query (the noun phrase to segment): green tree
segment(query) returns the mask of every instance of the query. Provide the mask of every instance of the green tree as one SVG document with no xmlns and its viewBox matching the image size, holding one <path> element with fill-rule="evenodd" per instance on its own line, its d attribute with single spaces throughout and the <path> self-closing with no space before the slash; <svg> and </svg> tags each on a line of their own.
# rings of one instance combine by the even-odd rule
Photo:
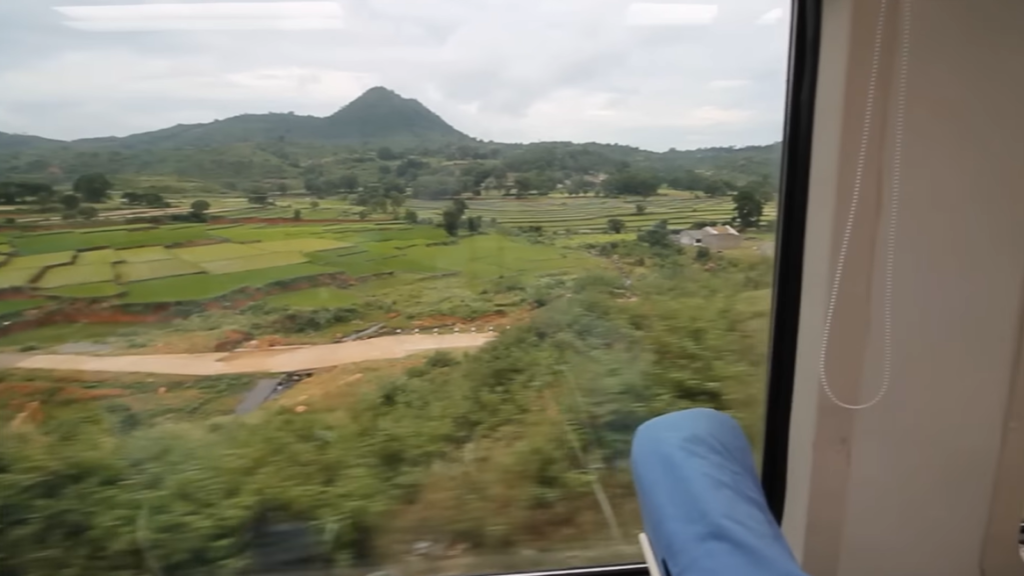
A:
<svg viewBox="0 0 1024 576">
<path fill-rule="evenodd" d="M 662 220 L 637 235 L 637 240 L 650 246 L 656 248 L 667 248 L 673 245 L 670 232 L 669 232 L 667 220 Z"/>
<path fill-rule="evenodd" d="M 459 183 L 457 179 L 449 176 L 426 176 L 413 182 L 412 186 L 413 192 L 413 196 L 418 199 L 437 199 L 450 198 L 459 192 Z"/>
<path fill-rule="evenodd" d="M 362 209 L 357 215 L 360 220 L 365 220 L 372 214 L 370 210 L 366 209 Z"/>
<path fill-rule="evenodd" d="M 626 224 L 622 219 L 617 218 L 613 218 L 608 220 L 607 225 L 609 231 L 616 234 L 620 234 L 625 230 Z"/>
<path fill-rule="evenodd" d="M 164 207 L 168 205 L 162 194 L 154 192 L 147 192 L 142 195 L 143 204 L 149 207 L 157 208 Z"/>
<path fill-rule="evenodd" d="M 535 189 L 535 184 L 532 175 L 528 174 L 517 174 L 513 180 L 513 185 L 516 191 L 521 194 L 525 194 Z"/>
<path fill-rule="evenodd" d="M 308 192 L 316 194 L 317 193 L 322 193 L 327 191 L 324 183 L 321 179 L 313 177 L 308 177 L 304 179 L 304 189 Z"/>
<path fill-rule="evenodd" d="M 443 227 L 448 234 L 453 237 L 458 236 L 458 232 L 463 213 L 454 207 L 448 207 L 442 213 Z"/>
<path fill-rule="evenodd" d="M 380 182 L 380 190 L 385 194 L 405 194 L 406 190 L 406 185 L 401 181 L 395 178 L 388 178 Z"/>
<path fill-rule="evenodd" d="M 314 200 L 310 202 L 310 208 L 315 210 L 316 209 L 320 207 L 320 203 L 318 201 Z"/>
<path fill-rule="evenodd" d="M 300 209 L 294 209 L 292 218 L 297 221 L 302 219 L 302 213 Z"/>
<path fill-rule="evenodd" d="M 73 191 L 80 195 L 83 201 L 91 203 L 99 203 L 104 201 L 108 196 L 109 191 L 113 188 L 113 184 L 104 174 L 96 172 L 97 173 L 90 173 L 79 176 L 73 183 Z"/>
<path fill-rule="evenodd" d="M 753 189 L 744 189 L 733 195 L 734 209 L 736 216 L 736 220 L 743 229 L 754 228 L 758 226 L 763 213 L 764 202 Z"/>
<path fill-rule="evenodd" d="M 121 199 L 126 203 L 130 205 L 138 205 L 143 203 L 143 195 L 137 192 L 131 191 L 126 192 L 122 193 Z"/>
<path fill-rule="evenodd" d="M 60 197 L 60 204 L 64 207 L 66 211 L 74 211 L 78 209 L 81 204 L 81 198 L 77 194 L 71 193 L 66 193 Z"/>
<path fill-rule="evenodd" d="M 635 213 L 641 215 L 645 213 L 647 209 L 647 205 L 642 203 L 637 203 L 635 206 Z"/>
<path fill-rule="evenodd" d="M 247 200 L 251 204 L 262 206 L 266 206 L 269 202 L 269 195 L 265 193 L 253 193 L 248 196 Z"/>
<path fill-rule="evenodd" d="M 582 176 L 576 176 L 571 179 L 567 187 L 567 191 L 571 196 L 581 195 L 585 195 L 591 192 L 593 192 L 596 187 L 594 182 Z"/>
<path fill-rule="evenodd" d="M 203 199 L 197 199 L 191 203 L 190 207 L 193 214 L 200 216 L 210 209 L 211 205 L 207 200 Z"/>
<path fill-rule="evenodd" d="M 483 223 L 483 217 L 478 215 L 476 216 L 471 216 L 466 219 L 467 226 L 467 230 L 471 233 L 478 233 L 482 231 Z"/>
<path fill-rule="evenodd" d="M 660 178 L 653 174 L 630 169 L 621 171 L 610 176 L 604 180 L 603 187 L 609 195 L 638 196 L 647 197 L 656 194 L 661 184 Z"/>
<path fill-rule="evenodd" d="M 377 151 L 376 155 L 379 160 L 384 161 L 391 161 L 398 160 L 399 158 L 398 154 L 391 148 L 387 146 L 381 146 Z"/>
<path fill-rule="evenodd" d="M 354 192 L 358 190 L 360 186 L 360 178 L 354 173 L 347 173 L 338 177 L 336 183 L 339 189 L 346 192 Z"/>
<path fill-rule="evenodd" d="M 417 212 L 411 209 L 406 209 L 403 216 L 403 220 L 412 224 L 415 224 L 420 220 Z"/>
<path fill-rule="evenodd" d="M 289 188 L 287 182 L 281 182 L 277 183 L 275 188 L 278 193 L 282 193 L 283 194 L 288 192 Z"/>
<path fill-rule="evenodd" d="M 91 220 L 99 215 L 99 210 L 94 206 L 86 205 L 78 207 L 77 212 L 80 217 L 86 220 Z"/>
<path fill-rule="evenodd" d="M 389 204 L 393 213 L 397 214 L 404 205 L 406 201 L 406 197 L 403 194 L 392 192 L 388 193 L 386 197 Z"/>
<path fill-rule="evenodd" d="M 719 179 L 709 179 L 704 185 L 703 192 L 709 197 L 719 197 L 728 194 L 729 188 L 726 183 Z"/>
</svg>

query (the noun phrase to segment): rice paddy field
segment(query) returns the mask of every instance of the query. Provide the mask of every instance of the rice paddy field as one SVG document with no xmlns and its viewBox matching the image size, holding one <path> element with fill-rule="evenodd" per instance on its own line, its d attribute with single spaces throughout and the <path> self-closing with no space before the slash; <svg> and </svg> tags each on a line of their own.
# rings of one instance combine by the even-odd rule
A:
<svg viewBox="0 0 1024 576">
<path fill-rule="evenodd" d="M 442 229 L 429 225 L 411 225 L 401 221 L 333 222 L 274 224 L 219 223 L 215 224 L 136 225 L 59 231 L 10 233 L 0 237 L 6 249 L 0 257 L 0 290 L 18 289 L 22 295 L 0 307 L 0 316 L 64 299 L 104 299 L 116 303 L 142 304 L 208 300 L 245 287 L 257 287 L 278 281 L 340 273 L 355 277 L 393 273 L 415 286 L 416 280 L 457 275 L 460 283 L 470 288 L 503 276 L 522 278 L 575 272 L 600 265 L 600 261 L 577 248 L 590 242 L 616 238 L 605 230 L 608 218 L 621 218 L 634 233 L 662 219 L 680 227 L 697 222 L 729 220 L 733 207 L 729 199 L 696 199 L 668 195 L 645 200 L 646 212 L 637 215 L 634 202 L 611 198 L 483 198 L 470 200 L 468 216 L 483 216 L 486 225 L 510 228 L 537 227 L 556 234 L 556 242 L 532 243 L 523 238 L 497 233 L 463 237 L 453 243 Z M 319 288 L 274 297 L 273 301 L 285 305 L 321 307 L 349 303 L 359 292 L 328 288 Z M 422 217 L 438 217 L 449 202 L 411 200 L 406 204 Z M 774 218 L 774 206 L 769 206 L 765 218 Z M 337 214 L 341 207 L 322 208 Z"/>
<path fill-rule="evenodd" d="M 621 218 L 626 224 L 627 230 L 638 231 L 660 220 L 668 220 L 670 225 L 682 227 L 696 222 L 709 221 L 721 222 L 730 220 L 734 216 L 732 199 L 708 198 L 697 199 L 681 196 L 657 196 L 644 201 L 616 198 L 551 196 L 542 198 L 509 199 L 505 198 L 488 198 L 469 201 L 470 214 L 482 216 L 487 221 L 495 220 L 498 224 L 509 227 L 523 227 L 538 226 L 549 231 L 604 232 L 609 218 Z M 439 217 L 448 202 L 412 200 L 406 206 L 417 211 L 421 217 Z M 764 220 L 775 220 L 775 205 L 771 204 L 765 207 Z M 637 214 L 635 206 L 639 203 L 647 207 L 643 214 Z"/>
</svg>

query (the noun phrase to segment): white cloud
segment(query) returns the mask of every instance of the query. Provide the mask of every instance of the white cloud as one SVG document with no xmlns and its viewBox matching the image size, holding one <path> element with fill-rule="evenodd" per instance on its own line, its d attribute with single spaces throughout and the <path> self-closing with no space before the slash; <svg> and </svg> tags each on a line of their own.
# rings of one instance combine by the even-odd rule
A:
<svg viewBox="0 0 1024 576">
<path fill-rule="evenodd" d="M 639 3 L 632 3 L 627 10 L 626 19 L 628 24 L 636 26 L 667 26 L 690 25 L 706 25 L 714 22 L 718 12 L 718 6 L 710 4 Z"/>
<path fill-rule="evenodd" d="M 66 26 L 83 31 L 104 32 L 152 32 L 157 31 L 266 30 L 288 31 L 307 30 L 335 30 L 344 28 L 344 21 L 340 19 L 281 19 L 277 20 L 263 19 L 213 19 L 209 20 L 190 19 L 186 20 L 120 20 L 98 21 L 73 21 L 65 22 Z"/>
<path fill-rule="evenodd" d="M 260 68 L 236 72 L 227 71 L 223 62 L 198 58 L 174 59 L 158 59 L 107 51 L 103 52 L 85 52 L 59 57 L 28 69 L 0 73 L 0 84 L 6 87 L 8 100 L 33 101 L 60 101 L 67 98 L 67 86 L 75 86 L 75 98 L 80 101 L 112 101 L 156 97 L 231 101 L 243 106 L 245 101 L 294 99 L 298 102 L 342 103 L 353 98 L 374 85 L 377 79 L 371 74 L 321 68 L 302 67 Z"/>
<path fill-rule="evenodd" d="M 72 19 L 63 23 L 78 30 L 113 32 L 140 31 L 207 30 L 321 30 L 342 28 L 344 24 L 341 6 L 334 2 L 275 2 L 267 3 L 234 2 L 230 3 L 196 3 L 74 6 L 54 7 L 56 11 Z"/>
<path fill-rule="evenodd" d="M 182 123 L 204 122 L 244 113 L 279 111 L 328 115 L 372 85 L 384 85 L 423 103 L 460 129 L 473 136 L 500 141 L 574 140 L 624 143 L 653 149 L 769 142 L 780 138 L 788 52 L 786 26 L 757 26 L 754 21 L 778 0 L 734 0 L 713 15 L 707 4 L 661 4 L 647 14 L 651 22 L 674 22 L 681 27 L 628 25 L 624 18 L 631 0 L 345 0 L 342 5 L 345 30 L 310 30 L 296 35 L 265 31 L 222 32 L 197 29 L 197 23 L 258 20 L 268 27 L 290 19 L 330 20 L 336 12 L 295 11 L 295 5 L 339 3 L 261 3 L 292 7 L 272 19 L 239 12 L 201 13 L 135 13 L 116 7 L 77 18 L 60 11 L 39 10 L 37 0 L 1 0 L 0 14 L 11 33 L 0 35 L 0 131 L 18 130 L 58 138 L 120 135 Z M 188 32 L 89 34 L 63 26 L 62 20 L 109 27 L 140 21 L 192 22 Z M 674 16 L 653 18 L 657 10 L 675 10 Z M 213 5 L 196 1 L 190 7 Z"/>
<path fill-rule="evenodd" d="M 747 86 L 751 84 L 751 82 L 747 80 L 715 80 L 708 83 L 709 88 L 722 89 L 735 88 Z"/>
<path fill-rule="evenodd" d="M 764 14 L 755 22 L 760 25 L 771 25 L 780 22 L 786 14 L 786 11 L 781 7 L 770 10 Z"/>
<path fill-rule="evenodd" d="M 78 20 L 93 21 L 125 20 L 129 21 L 167 19 L 173 20 L 194 19 L 204 19 L 317 18 L 339 18 L 343 15 L 341 7 L 337 2 L 201 2 L 183 3 L 127 4 L 113 5 L 81 6 L 62 6 L 53 8 L 68 17 Z"/>
</svg>

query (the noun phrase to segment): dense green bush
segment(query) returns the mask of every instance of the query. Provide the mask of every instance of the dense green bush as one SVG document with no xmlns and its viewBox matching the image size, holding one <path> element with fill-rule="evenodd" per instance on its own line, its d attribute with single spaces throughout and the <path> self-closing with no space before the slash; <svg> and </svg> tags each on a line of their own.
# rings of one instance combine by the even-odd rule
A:
<svg viewBox="0 0 1024 576">
<path fill-rule="evenodd" d="M 297 523 L 308 528 L 310 565 L 386 564 L 416 539 L 461 543 L 481 550 L 500 551 L 557 542 L 562 527 L 575 525 L 595 509 L 595 485 L 605 486 L 619 506 L 630 498 L 627 461 L 631 436 L 638 425 L 653 416 L 692 406 L 710 406 L 735 413 L 756 444 L 766 341 L 770 263 L 721 268 L 711 273 L 682 257 L 676 265 L 653 269 L 628 286 L 634 298 L 624 298 L 624 278 L 614 274 L 585 275 L 571 283 L 552 278 L 544 308 L 477 351 L 461 356 L 439 351 L 421 365 L 362 390 L 349 402 L 299 413 L 270 407 L 245 418 L 215 416 L 215 407 L 205 400 L 175 418 L 157 408 L 142 409 L 118 399 L 60 405 L 32 432 L 0 431 L 0 573 L 21 576 L 68 574 L 238 574 L 247 570 L 263 526 Z M 354 308 L 285 313 L 258 304 L 245 313 L 299 331 L 317 330 L 356 316 Z M 193 389 L 214 398 L 244 390 L 247 378 L 210 380 Z M 636 517 L 622 513 L 609 521 L 636 528 Z M 600 534 L 605 528 L 587 520 L 585 530 Z"/>
</svg>

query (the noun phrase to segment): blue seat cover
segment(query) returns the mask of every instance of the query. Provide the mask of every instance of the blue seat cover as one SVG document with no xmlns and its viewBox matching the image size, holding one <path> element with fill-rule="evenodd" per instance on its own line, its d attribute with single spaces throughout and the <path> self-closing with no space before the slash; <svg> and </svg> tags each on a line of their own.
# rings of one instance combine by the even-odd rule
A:
<svg viewBox="0 0 1024 576">
<path fill-rule="evenodd" d="M 644 528 L 663 576 L 807 576 L 799 567 L 766 503 L 753 460 L 750 446 L 737 422 L 726 414 L 708 409 L 691 409 L 658 417 L 640 426 L 633 440 L 631 466 L 641 508 Z"/>
</svg>

